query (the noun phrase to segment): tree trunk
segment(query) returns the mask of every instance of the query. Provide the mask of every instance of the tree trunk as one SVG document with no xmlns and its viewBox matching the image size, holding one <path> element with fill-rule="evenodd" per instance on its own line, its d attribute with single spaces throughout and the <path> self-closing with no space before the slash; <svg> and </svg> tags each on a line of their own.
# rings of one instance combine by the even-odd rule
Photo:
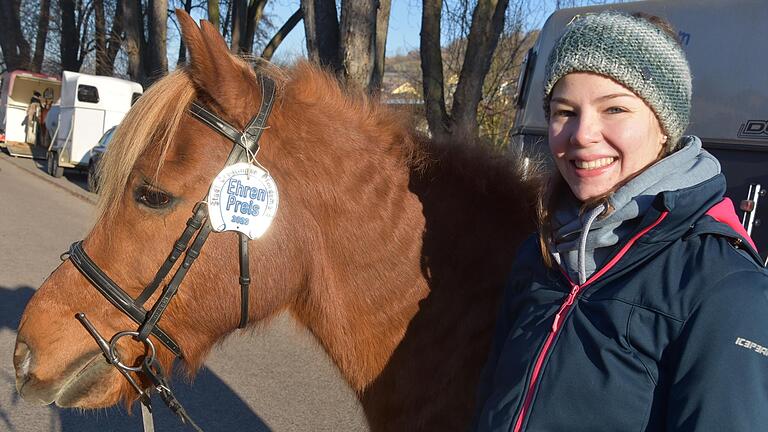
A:
<svg viewBox="0 0 768 432">
<path fill-rule="evenodd" d="M 472 23 L 467 42 L 467 47 L 461 72 L 454 97 L 451 116 L 453 122 L 451 134 L 465 138 L 473 138 L 478 136 L 477 109 L 482 96 L 483 84 L 490 67 L 494 52 L 504 26 L 505 15 L 509 0 L 478 0 L 472 18 Z"/>
<path fill-rule="evenodd" d="M 220 29 L 219 0 L 208 0 L 207 2 L 208 20 L 216 29 Z"/>
<path fill-rule="evenodd" d="M 374 59 L 375 47 L 374 43 L 375 35 L 378 0 L 346 0 L 342 3 L 340 44 L 342 55 L 342 62 L 345 72 L 345 77 L 348 82 L 355 82 L 367 89 L 370 84 L 375 61 Z"/>
<path fill-rule="evenodd" d="M 339 74 L 343 69 L 340 58 L 339 37 L 339 25 L 337 14 L 336 4 L 334 0 L 301 0 L 301 8 L 304 19 L 308 58 L 328 68 Z"/>
<path fill-rule="evenodd" d="M 50 0 L 40 0 L 40 8 L 38 21 L 38 25 L 34 55 L 32 61 L 31 69 L 36 72 L 41 72 L 44 58 L 46 41 L 48 32 L 48 27 L 50 19 Z"/>
<path fill-rule="evenodd" d="M 442 4 L 442 0 L 423 0 L 422 24 L 420 38 L 420 49 L 425 113 L 429 128 L 435 139 L 444 140 L 450 135 L 450 119 L 447 113 L 444 92 L 443 64 L 440 43 L 441 27 L 440 23 Z"/>
<path fill-rule="evenodd" d="M 76 56 L 77 62 L 75 71 L 79 71 L 86 57 L 90 50 L 89 46 L 92 42 L 89 38 L 88 30 L 87 26 L 90 21 L 90 16 L 93 11 L 93 6 L 92 2 L 83 3 L 81 0 L 78 0 L 76 7 L 76 18 L 75 33 L 79 41 L 76 47 Z"/>
<path fill-rule="evenodd" d="M 168 0 L 150 0 L 148 6 L 148 37 L 145 63 L 147 66 L 147 86 L 168 73 L 167 58 L 166 40 L 168 5 Z"/>
<path fill-rule="evenodd" d="M 75 0 L 60 0 L 61 20 L 60 51 L 62 70 L 75 71 L 79 71 L 78 57 L 79 33 L 77 30 L 75 19 Z"/>
<path fill-rule="evenodd" d="M 248 9 L 245 37 L 241 40 L 241 51 L 245 54 L 251 54 L 253 51 L 253 47 L 255 39 L 256 30 L 259 22 L 263 18 L 263 13 L 267 0 L 251 0 Z"/>
<path fill-rule="evenodd" d="M 0 10 L 3 11 L 0 15 L 0 48 L 2 48 L 5 63 L 7 70 L 12 71 L 18 69 L 26 69 L 30 67 L 30 47 L 23 35 L 20 22 L 20 0 L 0 0 Z"/>
<path fill-rule="evenodd" d="M 179 51 L 178 55 L 177 64 L 176 62 L 177 67 L 186 63 L 186 52 L 187 50 L 183 38 L 180 38 Z M 184 0 L 184 8 L 185 12 L 190 13 L 192 8 L 192 0 Z M 218 25 L 216 28 L 218 29 Z"/>
<path fill-rule="evenodd" d="M 229 0 L 228 5 L 226 9 L 227 13 L 226 14 L 223 22 L 221 26 L 221 33 L 225 40 L 227 40 L 230 30 L 230 19 L 232 15 L 234 5 L 233 4 L 234 0 Z"/>
<path fill-rule="evenodd" d="M 388 31 L 388 25 L 390 13 L 391 0 L 380 0 L 377 12 L 375 32 L 375 40 L 374 65 L 369 90 L 371 94 L 379 94 L 383 83 L 384 70 L 385 68 L 386 48 L 386 43 Z"/>
<path fill-rule="evenodd" d="M 143 56 L 142 52 L 144 44 L 142 12 L 140 2 L 132 0 L 123 1 L 123 16 L 125 24 L 125 37 L 124 46 L 128 59 L 128 73 L 132 81 L 143 83 L 145 79 Z"/>
<path fill-rule="evenodd" d="M 107 43 L 107 49 L 104 75 L 111 76 L 114 74 L 114 63 L 118 52 L 122 42 L 123 24 L 123 0 L 118 0 L 116 4 L 115 13 L 112 23 L 112 26 Z"/>
<path fill-rule="evenodd" d="M 283 40 L 289 34 L 302 18 L 303 14 L 301 9 L 298 9 L 275 34 L 269 42 L 263 51 L 261 57 L 269 61 L 272 57 L 275 51 Z"/>
<path fill-rule="evenodd" d="M 248 0 L 232 0 L 232 24 L 230 50 L 235 55 L 240 54 L 241 46 L 241 40 L 245 38 L 245 31 L 248 8 Z"/>
<path fill-rule="evenodd" d="M 95 71 L 96 75 L 107 75 L 108 68 L 106 33 L 106 24 L 104 6 L 103 0 L 94 0 L 95 28 Z"/>
</svg>

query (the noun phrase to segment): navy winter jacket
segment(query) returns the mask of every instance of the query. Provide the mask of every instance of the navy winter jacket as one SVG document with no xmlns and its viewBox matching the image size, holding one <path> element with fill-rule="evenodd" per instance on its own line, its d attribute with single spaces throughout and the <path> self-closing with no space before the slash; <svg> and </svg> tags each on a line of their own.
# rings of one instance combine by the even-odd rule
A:
<svg viewBox="0 0 768 432">
<path fill-rule="evenodd" d="M 488 431 L 768 431 L 768 273 L 760 264 L 760 258 L 736 230 L 705 213 L 723 200 L 725 179 L 721 174 L 692 188 L 658 194 L 635 233 L 617 244 L 610 260 L 581 286 L 573 285 L 561 271 L 544 266 L 536 239 L 532 237 L 522 248 L 506 289 L 491 351 L 479 386 L 475 430 Z"/>
</svg>

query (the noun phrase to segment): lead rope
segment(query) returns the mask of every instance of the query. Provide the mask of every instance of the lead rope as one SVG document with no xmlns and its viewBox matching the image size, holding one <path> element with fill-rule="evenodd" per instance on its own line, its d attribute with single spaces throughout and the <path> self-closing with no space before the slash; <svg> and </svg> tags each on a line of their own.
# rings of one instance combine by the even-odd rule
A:
<svg viewBox="0 0 768 432">
<path fill-rule="evenodd" d="M 151 408 L 151 402 L 147 402 L 146 405 L 143 400 L 141 403 L 142 420 L 143 428 L 145 432 L 154 432 L 154 426 L 152 413 Z"/>
</svg>

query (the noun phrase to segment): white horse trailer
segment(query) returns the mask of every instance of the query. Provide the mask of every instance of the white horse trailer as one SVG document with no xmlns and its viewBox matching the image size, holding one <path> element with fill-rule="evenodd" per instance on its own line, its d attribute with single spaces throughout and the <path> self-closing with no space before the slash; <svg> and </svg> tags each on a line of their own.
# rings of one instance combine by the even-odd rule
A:
<svg viewBox="0 0 768 432">
<path fill-rule="evenodd" d="M 96 76 L 66 71 L 63 74 L 61 100 L 59 107 L 57 127 L 47 154 L 47 171 L 55 177 L 61 176 L 65 168 L 88 169 L 90 151 L 108 129 L 119 124 L 134 102 L 143 92 L 142 86 L 137 83 L 112 77 Z"/>
<path fill-rule="evenodd" d="M 49 102 L 54 102 L 59 99 L 61 91 L 61 83 L 59 79 L 48 75 L 20 70 L 10 72 L 5 72 L 0 77 L 0 146 L 5 147 L 10 154 L 16 156 L 30 157 L 35 156 L 44 157 L 47 147 L 44 140 L 37 140 L 43 135 L 37 131 L 43 123 L 43 114 L 40 103 L 36 112 L 28 118 L 28 110 L 34 96 L 41 102 L 45 93 Z M 36 91 L 40 96 L 36 96 Z"/>
<path fill-rule="evenodd" d="M 627 3 L 558 10 L 550 16 L 542 29 L 534 46 L 528 53 L 519 81 L 517 101 L 518 109 L 512 134 L 511 145 L 540 156 L 547 155 L 547 124 L 542 107 L 543 85 L 546 63 L 553 45 L 567 24 L 577 15 L 597 12 L 609 9 L 629 12 L 643 12 L 665 18 L 678 30 L 678 38 L 686 53 L 692 70 L 693 86 L 691 121 L 686 133 L 699 136 L 705 148 L 719 159 L 728 183 L 727 195 L 736 203 L 742 202 L 743 222 L 764 257 L 768 251 L 768 198 L 763 201 L 761 212 L 765 223 L 760 223 L 757 203 L 768 187 L 768 65 L 763 54 L 768 36 L 768 6 L 764 0 L 651 0 Z"/>
</svg>

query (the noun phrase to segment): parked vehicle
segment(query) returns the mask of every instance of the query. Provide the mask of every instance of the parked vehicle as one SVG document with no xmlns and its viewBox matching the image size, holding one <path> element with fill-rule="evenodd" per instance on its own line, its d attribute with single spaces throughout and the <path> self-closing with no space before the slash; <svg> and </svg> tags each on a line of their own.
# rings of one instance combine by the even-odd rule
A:
<svg viewBox="0 0 768 432">
<path fill-rule="evenodd" d="M 108 129 L 119 124 L 134 102 L 143 92 L 141 85 L 137 83 L 112 77 L 95 76 L 65 71 L 63 75 L 61 100 L 59 108 L 58 125 L 47 154 L 47 172 L 55 177 L 61 176 L 64 168 L 88 169 L 91 152 Z"/>
<path fill-rule="evenodd" d="M 680 42 L 686 52 L 693 74 L 693 94 L 691 120 L 687 133 L 700 137 L 706 149 L 718 158 L 728 182 L 727 196 L 743 211 L 743 223 L 765 258 L 768 249 L 768 217 L 762 225 L 758 213 L 758 203 L 768 184 L 768 77 L 762 52 L 768 37 L 768 8 L 763 0 L 690 0 L 662 1 L 657 0 L 559 10 L 550 16 L 544 26 L 534 47 L 528 52 L 519 81 L 517 103 L 518 109 L 512 134 L 512 145 L 539 157 L 547 154 L 547 124 L 542 107 L 544 71 L 551 49 L 565 26 L 577 15 L 611 9 L 629 12 L 644 12 L 665 18 L 677 29 Z M 768 203 L 761 213 L 768 215 Z"/>
<path fill-rule="evenodd" d="M 59 99 L 61 92 L 61 83 L 59 79 L 48 75 L 21 70 L 10 71 L 0 75 L 0 147 L 5 147 L 11 155 L 26 157 L 44 157 L 47 148 L 45 120 L 52 105 Z"/>
<path fill-rule="evenodd" d="M 113 136 L 117 126 L 113 126 L 102 136 L 97 145 L 90 150 L 87 180 L 88 190 L 97 194 L 99 181 L 98 175 L 99 165 L 102 157 Z"/>
</svg>

